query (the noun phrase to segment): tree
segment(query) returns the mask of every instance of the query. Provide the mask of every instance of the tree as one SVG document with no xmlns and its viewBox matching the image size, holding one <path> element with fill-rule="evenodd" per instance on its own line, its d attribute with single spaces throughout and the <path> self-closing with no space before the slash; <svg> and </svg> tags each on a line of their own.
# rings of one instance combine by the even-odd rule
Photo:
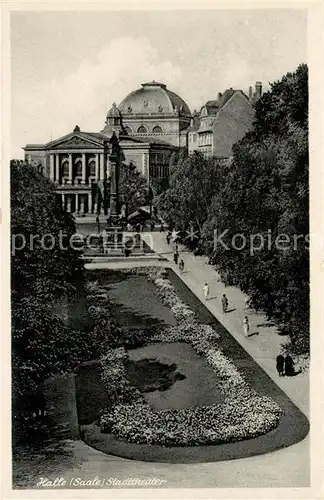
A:
<svg viewBox="0 0 324 500">
<path fill-rule="evenodd" d="M 68 245 L 68 239 L 76 232 L 73 217 L 64 212 L 56 197 L 54 185 L 27 163 L 19 161 L 12 161 L 10 170 L 11 178 L 11 215 L 12 249 L 11 268 L 12 311 L 12 340 L 13 394 L 14 398 L 33 389 L 49 375 L 70 366 L 78 349 L 79 332 L 74 332 L 52 313 L 54 300 L 62 299 L 76 293 L 76 284 L 83 281 L 83 264 L 78 252 Z"/>
<path fill-rule="evenodd" d="M 119 188 L 121 196 L 127 206 L 128 214 L 130 214 L 135 211 L 140 207 L 149 203 L 151 198 L 151 193 L 149 187 L 145 178 L 138 171 L 133 163 L 128 164 L 123 164 L 120 170 Z"/>
<path fill-rule="evenodd" d="M 177 164 L 173 166 L 170 172 L 169 184 L 170 188 L 159 197 L 159 209 L 165 219 L 170 225 L 174 225 L 179 228 L 187 227 L 194 223 L 200 232 L 208 216 L 209 208 L 212 197 L 219 190 L 224 178 L 224 168 L 213 158 L 207 158 L 198 152 L 191 155 L 182 155 Z"/>
</svg>

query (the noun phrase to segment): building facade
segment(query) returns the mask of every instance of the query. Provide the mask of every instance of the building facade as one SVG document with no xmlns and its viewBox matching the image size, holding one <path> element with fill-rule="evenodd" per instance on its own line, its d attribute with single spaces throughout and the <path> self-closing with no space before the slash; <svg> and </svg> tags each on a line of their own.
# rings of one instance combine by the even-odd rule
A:
<svg viewBox="0 0 324 500">
<path fill-rule="evenodd" d="M 25 147 L 25 159 L 47 177 L 55 183 L 57 194 L 61 200 L 62 206 L 68 211 L 80 216 L 95 214 L 103 211 L 103 207 L 98 200 L 98 191 L 103 193 L 104 185 L 110 177 L 111 167 L 109 157 L 111 150 L 110 137 L 101 133 L 82 132 L 77 125 L 73 132 L 46 144 L 30 144 Z M 119 143 L 122 150 L 125 163 L 133 163 L 150 184 L 155 178 L 167 178 L 170 157 L 175 148 L 168 144 L 156 144 L 133 139 L 127 136 L 120 136 Z"/>
<path fill-rule="evenodd" d="M 241 90 L 236 90 L 232 88 L 226 90 L 223 94 L 219 93 L 216 100 L 207 101 L 200 111 L 199 116 L 191 124 L 190 130 L 188 132 L 188 146 L 189 152 L 199 151 L 207 155 L 225 159 L 231 157 L 233 145 L 241 139 L 251 129 L 254 119 L 254 104 L 262 96 L 262 83 L 256 82 L 256 90 L 253 94 L 251 86 L 249 92 L 249 97 Z"/>
</svg>

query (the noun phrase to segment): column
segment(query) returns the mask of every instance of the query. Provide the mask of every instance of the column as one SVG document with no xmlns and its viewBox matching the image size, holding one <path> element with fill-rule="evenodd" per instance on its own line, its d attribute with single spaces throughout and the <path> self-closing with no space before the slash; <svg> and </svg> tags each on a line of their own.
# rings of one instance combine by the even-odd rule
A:
<svg viewBox="0 0 324 500">
<path fill-rule="evenodd" d="M 104 180 L 104 156 L 105 155 L 101 154 L 99 156 L 99 178 L 100 180 Z"/>
<path fill-rule="evenodd" d="M 95 180 L 98 181 L 99 179 L 99 153 L 95 154 Z"/>
<path fill-rule="evenodd" d="M 91 190 L 88 194 L 88 211 L 91 215 L 92 211 L 92 192 Z"/>
<path fill-rule="evenodd" d="M 60 183 L 59 182 L 60 178 L 59 165 L 59 155 L 60 154 L 56 153 L 55 158 L 55 169 L 56 173 L 55 174 L 55 178 L 56 182 Z"/>
<path fill-rule="evenodd" d="M 71 195 L 67 195 L 67 212 L 70 212 L 71 214 Z"/>
<path fill-rule="evenodd" d="M 78 213 L 79 211 L 79 193 L 76 193 L 75 196 L 75 212 Z"/>
<path fill-rule="evenodd" d="M 50 178 L 53 182 L 54 180 L 54 154 L 50 154 Z"/>
<path fill-rule="evenodd" d="M 62 195 L 62 207 L 64 211 L 65 209 L 65 193 L 62 193 L 61 197 Z"/>
<path fill-rule="evenodd" d="M 86 157 L 85 153 L 82 153 L 82 175 L 81 184 L 85 184 L 86 182 Z"/>
<path fill-rule="evenodd" d="M 68 184 L 72 184 L 73 176 L 72 171 L 73 173 L 72 164 L 72 153 L 70 153 L 69 156 L 69 177 L 67 182 Z"/>
<path fill-rule="evenodd" d="M 108 179 L 110 177 L 111 173 L 111 166 L 109 158 L 107 159 L 106 174 L 106 178 Z"/>
</svg>

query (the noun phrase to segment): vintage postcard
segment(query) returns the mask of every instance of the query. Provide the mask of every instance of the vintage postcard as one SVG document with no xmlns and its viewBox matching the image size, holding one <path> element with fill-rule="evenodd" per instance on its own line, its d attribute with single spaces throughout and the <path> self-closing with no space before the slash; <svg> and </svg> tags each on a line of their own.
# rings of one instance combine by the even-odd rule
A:
<svg viewBox="0 0 324 500">
<path fill-rule="evenodd" d="M 322 441 L 323 265 L 323 201 L 322 144 L 323 123 L 322 2 L 251 3 L 73 2 L 2 2 L 2 244 L 3 392 L 3 498 L 322 498 L 321 473 Z"/>
</svg>

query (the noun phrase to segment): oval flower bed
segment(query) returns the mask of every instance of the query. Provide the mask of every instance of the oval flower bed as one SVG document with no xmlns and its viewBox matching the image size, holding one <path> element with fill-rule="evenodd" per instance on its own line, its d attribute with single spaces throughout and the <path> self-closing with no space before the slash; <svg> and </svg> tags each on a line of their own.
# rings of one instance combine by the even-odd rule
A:
<svg viewBox="0 0 324 500">
<path fill-rule="evenodd" d="M 111 433 L 121 439 L 134 443 L 158 444 L 165 446 L 189 446 L 226 443 L 252 438 L 266 433 L 278 426 L 281 409 L 272 399 L 257 394 L 244 379 L 230 360 L 225 357 L 218 345 L 219 336 L 213 328 L 198 322 L 193 311 L 181 301 L 169 280 L 165 278 L 162 270 L 158 268 L 139 268 L 132 270 L 123 270 L 123 272 L 144 275 L 155 284 L 163 304 L 170 307 L 178 323 L 176 326 L 162 328 L 147 339 L 145 343 L 164 343 L 184 341 L 190 344 L 199 355 L 204 357 L 220 379 L 220 390 L 224 396 L 224 403 L 215 405 L 177 409 L 155 410 L 148 405 L 140 391 L 130 385 L 125 375 L 124 361 L 129 357 L 124 347 L 109 350 L 105 356 L 101 358 L 102 378 L 111 403 L 103 411 L 100 424 L 102 432 Z M 96 285 L 92 285 L 91 293 L 96 294 Z M 103 293 L 98 285 L 97 293 Z"/>
</svg>

